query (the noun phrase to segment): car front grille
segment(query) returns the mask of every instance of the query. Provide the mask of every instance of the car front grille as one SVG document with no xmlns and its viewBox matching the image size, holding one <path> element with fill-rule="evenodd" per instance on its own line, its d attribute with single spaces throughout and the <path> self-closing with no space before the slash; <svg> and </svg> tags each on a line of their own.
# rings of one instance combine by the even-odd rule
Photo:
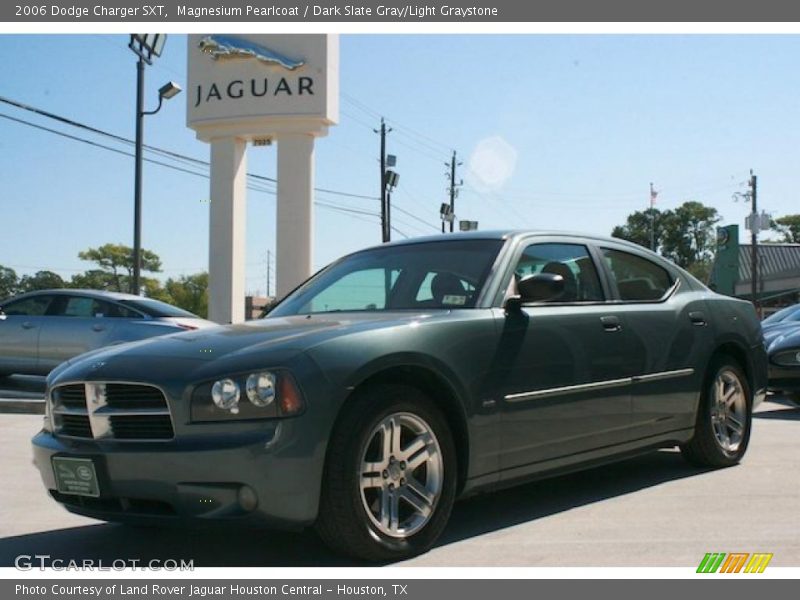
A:
<svg viewBox="0 0 800 600">
<path fill-rule="evenodd" d="M 75 438 L 135 441 L 169 440 L 175 436 L 168 404 L 162 391 L 154 386 L 142 384 L 88 382 L 79 384 L 70 384 L 53 388 L 51 396 L 55 434 Z"/>
</svg>

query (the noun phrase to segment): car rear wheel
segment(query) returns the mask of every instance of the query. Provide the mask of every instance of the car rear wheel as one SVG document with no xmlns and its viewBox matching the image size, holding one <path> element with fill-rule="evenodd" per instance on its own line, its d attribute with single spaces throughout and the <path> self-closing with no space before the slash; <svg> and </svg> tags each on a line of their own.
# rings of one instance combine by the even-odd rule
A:
<svg viewBox="0 0 800 600">
<path fill-rule="evenodd" d="M 334 550 L 367 560 L 399 560 L 427 551 L 440 535 L 449 518 L 456 491 L 456 456 L 451 432 L 443 415 L 425 395 L 415 388 L 401 385 L 380 385 L 360 392 L 348 405 L 338 422 L 329 446 L 317 530 L 323 540 Z"/>
<path fill-rule="evenodd" d="M 710 364 L 705 387 L 700 399 L 693 440 L 680 448 L 684 456 L 691 464 L 706 467 L 723 467 L 735 465 L 742 459 L 748 446 L 752 422 L 752 395 L 746 378 L 737 361 L 730 357 L 722 355 L 714 358 Z"/>
</svg>

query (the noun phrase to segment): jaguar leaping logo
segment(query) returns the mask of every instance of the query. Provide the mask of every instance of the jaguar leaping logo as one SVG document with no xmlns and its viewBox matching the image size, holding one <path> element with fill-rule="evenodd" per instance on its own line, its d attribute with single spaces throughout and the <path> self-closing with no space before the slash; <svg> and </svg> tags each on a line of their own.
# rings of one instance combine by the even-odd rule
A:
<svg viewBox="0 0 800 600">
<path fill-rule="evenodd" d="M 294 60 L 287 57 L 258 44 L 245 40 L 224 35 L 207 35 L 199 43 L 199 47 L 202 52 L 211 55 L 214 60 L 238 58 L 255 58 L 261 62 L 270 65 L 278 65 L 288 70 L 295 70 L 304 65 L 305 60 Z"/>
</svg>

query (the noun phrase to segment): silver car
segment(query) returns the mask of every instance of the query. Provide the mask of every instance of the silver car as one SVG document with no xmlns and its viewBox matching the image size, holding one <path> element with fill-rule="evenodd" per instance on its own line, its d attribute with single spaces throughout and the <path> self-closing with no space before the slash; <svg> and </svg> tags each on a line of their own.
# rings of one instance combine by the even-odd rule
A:
<svg viewBox="0 0 800 600">
<path fill-rule="evenodd" d="M 77 355 L 100 347 L 188 330 L 217 325 L 189 312 L 160 301 L 135 295 L 89 290 L 64 289 L 31 292 L 14 297 L 0 303 L 0 376 L 14 374 L 45 375 L 62 362 Z"/>
</svg>

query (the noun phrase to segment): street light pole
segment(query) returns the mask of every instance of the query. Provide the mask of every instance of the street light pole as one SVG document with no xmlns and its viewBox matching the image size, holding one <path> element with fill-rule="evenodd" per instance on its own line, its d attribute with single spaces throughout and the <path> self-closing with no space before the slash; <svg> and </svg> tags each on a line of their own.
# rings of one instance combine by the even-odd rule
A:
<svg viewBox="0 0 800 600">
<path fill-rule="evenodd" d="M 142 164 L 144 105 L 144 86 L 145 64 L 143 57 L 139 56 L 137 63 L 137 86 L 135 140 L 135 165 L 134 188 L 134 241 L 133 264 L 133 275 L 130 293 L 138 295 L 140 291 L 141 262 L 141 208 Z"/>
<path fill-rule="evenodd" d="M 758 298 L 758 233 L 760 224 L 757 209 L 757 177 L 751 169 L 750 188 L 752 222 L 751 237 L 751 295 L 753 304 L 757 312 L 759 307 Z"/>
<path fill-rule="evenodd" d="M 141 284 L 142 251 L 141 244 L 141 225 L 143 129 L 143 120 L 145 115 L 154 114 L 160 110 L 163 100 L 172 98 L 181 91 L 181 87 L 171 81 L 159 89 L 159 101 L 158 106 L 154 111 L 144 112 L 144 85 L 145 63 L 152 64 L 153 58 L 161 55 L 166 39 L 166 34 L 131 34 L 130 38 L 129 47 L 137 56 L 137 78 L 135 128 L 135 162 L 134 185 L 134 231 L 133 270 L 131 285 L 131 293 L 139 295 Z"/>
</svg>

